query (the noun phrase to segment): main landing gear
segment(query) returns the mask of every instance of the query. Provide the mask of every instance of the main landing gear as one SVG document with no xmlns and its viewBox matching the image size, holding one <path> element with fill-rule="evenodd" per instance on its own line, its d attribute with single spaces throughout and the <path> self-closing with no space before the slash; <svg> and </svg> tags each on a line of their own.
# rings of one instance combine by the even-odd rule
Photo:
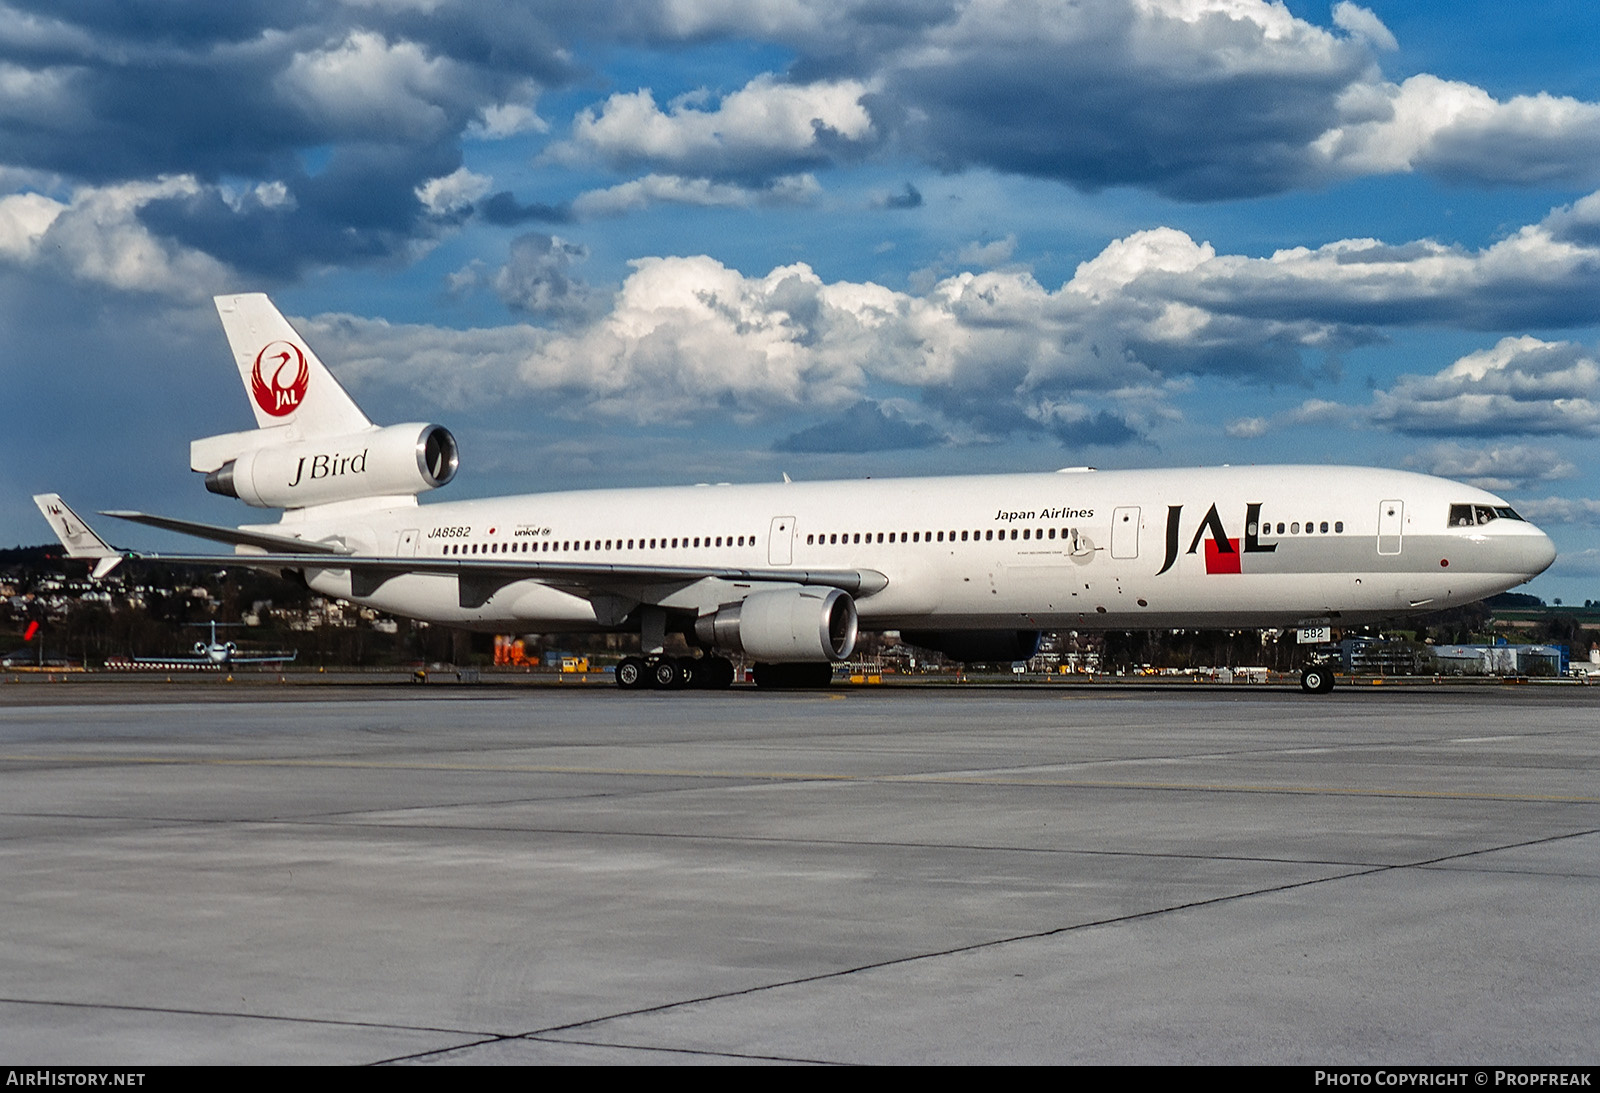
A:
<svg viewBox="0 0 1600 1093">
<path fill-rule="evenodd" d="M 624 689 L 728 689 L 736 677 L 733 663 L 727 658 L 713 653 L 711 643 L 689 630 L 679 631 L 701 648 L 703 655 L 678 657 L 664 653 L 667 631 L 667 614 L 660 606 L 644 605 L 638 613 L 643 654 L 626 656 L 618 664 L 615 675 L 616 683 Z M 793 663 L 755 663 L 753 672 L 755 684 L 762 689 L 809 689 L 829 686 L 833 675 L 833 663 L 822 661 Z M 853 641 L 854 622 L 853 614 L 849 621 Z"/>
<path fill-rule="evenodd" d="M 675 657 L 662 655 L 647 657 L 629 655 L 621 660 L 616 669 L 616 683 L 624 689 L 728 689 L 734 681 L 735 670 L 731 661 L 721 656 Z M 798 690 L 824 688 L 830 685 L 834 666 L 829 663 L 757 663 L 753 668 L 754 682 L 762 689 Z"/>
<path fill-rule="evenodd" d="M 661 655 L 647 657 L 625 656 L 616 668 L 616 683 L 624 689 L 725 689 L 731 686 L 735 674 L 732 662 L 721 656 L 679 657 Z"/>
<path fill-rule="evenodd" d="M 1301 689 L 1307 693 L 1324 694 L 1331 692 L 1334 688 L 1334 675 L 1330 667 L 1324 664 L 1315 664 L 1304 667 L 1301 674 Z"/>
</svg>

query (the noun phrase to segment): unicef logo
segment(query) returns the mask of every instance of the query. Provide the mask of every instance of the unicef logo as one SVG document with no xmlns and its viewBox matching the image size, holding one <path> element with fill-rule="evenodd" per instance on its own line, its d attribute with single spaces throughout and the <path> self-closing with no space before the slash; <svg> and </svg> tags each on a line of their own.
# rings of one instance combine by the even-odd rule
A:
<svg viewBox="0 0 1600 1093">
<path fill-rule="evenodd" d="M 258 353 L 251 373 L 251 393 L 258 406 L 267 414 L 277 417 L 287 416 L 299 407 L 305 395 L 309 379 L 309 368 L 302 350 L 295 344 L 280 340 L 269 344 Z"/>
</svg>

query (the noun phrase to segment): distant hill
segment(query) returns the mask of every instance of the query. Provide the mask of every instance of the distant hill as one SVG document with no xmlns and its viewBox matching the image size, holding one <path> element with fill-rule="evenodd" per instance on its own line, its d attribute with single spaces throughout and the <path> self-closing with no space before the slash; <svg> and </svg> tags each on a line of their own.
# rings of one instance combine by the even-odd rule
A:
<svg viewBox="0 0 1600 1093">
<path fill-rule="evenodd" d="M 1483 602 L 1491 608 L 1504 609 L 1513 609 L 1542 608 L 1546 606 L 1543 600 L 1531 594 L 1511 592 L 1505 592 L 1486 598 Z"/>
<path fill-rule="evenodd" d="M 62 548 L 55 544 L 33 546 L 15 546 L 11 548 L 0 548 L 0 565 L 15 564 L 32 564 L 36 565 L 59 560 L 62 555 Z"/>
</svg>

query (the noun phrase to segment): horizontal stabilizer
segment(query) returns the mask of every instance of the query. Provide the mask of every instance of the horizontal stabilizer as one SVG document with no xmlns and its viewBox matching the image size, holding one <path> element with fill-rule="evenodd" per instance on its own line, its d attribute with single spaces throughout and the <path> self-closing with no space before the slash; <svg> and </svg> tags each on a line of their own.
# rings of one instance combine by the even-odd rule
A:
<svg viewBox="0 0 1600 1093">
<path fill-rule="evenodd" d="M 173 531 L 212 541 L 235 545 L 249 546 L 278 553 L 311 554 L 341 554 L 346 552 L 325 543 L 309 541 L 289 536 L 230 527 L 213 525 L 132 511 L 111 510 L 101 513 L 107 516 Z"/>
</svg>

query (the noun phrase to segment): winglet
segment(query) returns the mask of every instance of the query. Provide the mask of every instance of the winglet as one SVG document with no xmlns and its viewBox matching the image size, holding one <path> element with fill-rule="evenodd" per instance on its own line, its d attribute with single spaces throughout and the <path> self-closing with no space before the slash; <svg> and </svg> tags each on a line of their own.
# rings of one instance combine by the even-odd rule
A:
<svg viewBox="0 0 1600 1093">
<path fill-rule="evenodd" d="M 71 558 L 90 559 L 96 561 L 91 575 L 96 579 L 106 576 L 122 559 L 122 555 L 108 544 L 66 504 L 58 493 L 34 495 L 34 501 Z"/>
</svg>

